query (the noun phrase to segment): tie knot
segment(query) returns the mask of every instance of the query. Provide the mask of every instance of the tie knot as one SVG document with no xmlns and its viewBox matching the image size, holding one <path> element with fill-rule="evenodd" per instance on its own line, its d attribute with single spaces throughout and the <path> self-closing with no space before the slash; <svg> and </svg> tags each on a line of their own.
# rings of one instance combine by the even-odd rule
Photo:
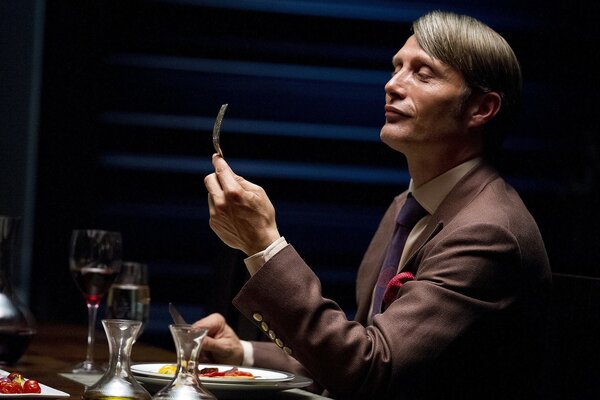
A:
<svg viewBox="0 0 600 400">
<path fill-rule="evenodd" d="M 428 214 L 428 213 L 419 203 L 414 197 L 411 192 L 409 193 L 406 200 L 399 213 L 396 219 L 397 224 L 411 229 L 422 218 Z"/>
</svg>

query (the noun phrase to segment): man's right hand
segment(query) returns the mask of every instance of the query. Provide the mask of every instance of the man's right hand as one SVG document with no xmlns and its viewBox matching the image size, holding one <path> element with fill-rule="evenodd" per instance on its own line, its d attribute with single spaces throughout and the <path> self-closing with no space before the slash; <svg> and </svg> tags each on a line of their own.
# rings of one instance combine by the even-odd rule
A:
<svg viewBox="0 0 600 400">
<path fill-rule="evenodd" d="M 212 158 L 215 172 L 205 177 L 204 182 L 208 192 L 209 225 L 221 240 L 230 247 L 242 250 L 247 256 L 251 256 L 263 250 L 280 237 L 276 224 L 274 207 L 263 188 L 246 180 L 234 173 L 226 161 L 221 157 L 215 154 Z"/>
<path fill-rule="evenodd" d="M 225 318 L 220 314 L 214 313 L 193 323 L 193 328 L 204 328 L 208 329 L 208 335 L 203 339 L 202 346 L 202 352 L 210 361 L 218 363 L 233 365 L 241 365 L 244 357 L 242 345 L 239 338 L 230 326 L 226 323 Z"/>
</svg>

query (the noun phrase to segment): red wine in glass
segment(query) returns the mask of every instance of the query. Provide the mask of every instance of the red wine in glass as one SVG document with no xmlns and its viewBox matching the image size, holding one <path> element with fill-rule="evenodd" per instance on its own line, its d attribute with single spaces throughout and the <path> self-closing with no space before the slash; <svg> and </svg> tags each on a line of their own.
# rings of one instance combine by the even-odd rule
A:
<svg viewBox="0 0 600 400">
<path fill-rule="evenodd" d="M 86 229 L 88 230 L 74 230 L 71 237 L 70 250 L 70 271 L 77 285 L 81 291 L 85 299 L 88 312 L 88 331 L 86 360 L 73 368 L 72 372 L 78 374 L 86 374 L 103 372 L 102 367 L 94 363 L 93 356 L 97 312 L 100 302 L 119 273 L 122 260 L 122 241 L 120 233 L 101 230 Z"/>
<path fill-rule="evenodd" d="M 106 294 L 114 281 L 118 273 L 115 269 L 109 268 L 105 268 L 83 267 L 83 268 L 72 270 L 72 275 L 77 285 L 80 289 L 87 303 L 99 303 Z"/>
</svg>

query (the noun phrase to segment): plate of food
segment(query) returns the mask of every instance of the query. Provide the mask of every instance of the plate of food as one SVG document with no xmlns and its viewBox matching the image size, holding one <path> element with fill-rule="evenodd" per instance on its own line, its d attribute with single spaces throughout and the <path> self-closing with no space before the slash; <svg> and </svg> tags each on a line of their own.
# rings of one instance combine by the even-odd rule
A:
<svg viewBox="0 0 600 400">
<path fill-rule="evenodd" d="M 199 364 L 198 368 L 199 372 L 199 379 L 204 383 L 248 384 L 254 384 L 275 383 L 289 381 L 293 380 L 295 376 L 291 373 L 280 371 L 259 368 L 245 367 L 238 367 L 230 365 L 216 364 Z M 169 381 L 174 377 L 176 369 L 176 364 L 154 363 L 142 363 L 131 365 L 131 371 L 134 375 L 139 376 L 151 377 L 156 379 Z"/>
<path fill-rule="evenodd" d="M 240 391 L 244 391 L 243 398 L 263 398 L 263 392 L 270 392 L 305 388 L 311 385 L 313 381 L 308 378 L 298 375 L 289 374 L 282 372 L 257 368 L 237 367 L 238 369 L 255 375 L 254 379 L 244 378 L 220 378 L 200 377 L 202 385 L 220 399 L 239 399 Z M 130 367 L 135 379 L 141 383 L 153 394 L 169 384 L 174 377 L 173 373 L 158 373 L 159 369 L 165 367 L 173 368 L 174 364 L 154 363 L 150 364 L 136 364 Z M 218 372 L 224 372 L 236 367 L 227 365 L 211 364 L 201 364 L 199 369 L 208 368 L 218 368 Z M 279 379 L 289 379 L 290 375 L 293 379 L 279 381 Z M 171 372 L 166 368 L 162 371 Z M 284 378 L 278 374 L 284 374 Z M 270 380 L 265 376 L 271 376 Z"/>
<path fill-rule="evenodd" d="M 32 379 L 28 379 L 19 373 L 15 372 L 11 372 L 0 369 L 0 398 L 66 398 L 71 396 L 68 393 L 58 390 L 38 382 L 37 380 Z"/>
</svg>

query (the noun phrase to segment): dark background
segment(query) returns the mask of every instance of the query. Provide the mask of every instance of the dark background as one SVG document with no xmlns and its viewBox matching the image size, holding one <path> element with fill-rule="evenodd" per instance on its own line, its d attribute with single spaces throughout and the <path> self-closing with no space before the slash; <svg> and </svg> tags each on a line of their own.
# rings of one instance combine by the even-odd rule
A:
<svg viewBox="0 0 600 400">
<path fill-rule="evenodd" d="M 148 263 L 152 296 L 151 321 L 141 340 L 169 346 L 167 302 L 175 302 L 190 321 L 216 311 L 224 313 L 245 339 L 259 336 L 229 304 L 246 277 L 242 255 L 223 246 L 209 228 L 204 177 L 210 170 L 212 124 L 221 103 L 230 103 L 222 128 L 222 145 L 226 158 L 237 173 L 266 188 L 276 208 L 280 232 L 297 248 L 322 281 L 324 294 L 335 299 L 351 318 L 354 313 L 354 282 L 356 269 L 381 216 L 394 195 L 404 190 L 409 182 L 404 158 L 379 142 L 379 130 L 383 120 L 384 86 L 391 70 L 391 58 L 410 34 L 410 23 L 423 13 L 437 8 L 473 15 L 499 31 L 512 45 L 521 62 L 524 78 L 524 107 L 519 125 L 511 132 L 497 167 L 518 190 L 540 226 L 554 271 L 555 295 L 549 340 L 547 393 L 557 398 L 598 398 L 598 287 L 600 282 L 598 216 L 600 157 L 597 116 L 597 7 L 590 2 L 494 1 L 304 1 L 278 0 L 47 1 L 43 8 L 43 41 L 36 137 L 34 217 L 31 226 L 31 276 L 29 284 L 30 306 L 39 320 L 86 321 L 83 299 L 69 276 L 67 254 L 69 234 L 73 228 L 104 228 L 123 232 L 125 259 Z M 16 48 L 20 37 L 9 37 L 3 47 Z"/>
</svg>

